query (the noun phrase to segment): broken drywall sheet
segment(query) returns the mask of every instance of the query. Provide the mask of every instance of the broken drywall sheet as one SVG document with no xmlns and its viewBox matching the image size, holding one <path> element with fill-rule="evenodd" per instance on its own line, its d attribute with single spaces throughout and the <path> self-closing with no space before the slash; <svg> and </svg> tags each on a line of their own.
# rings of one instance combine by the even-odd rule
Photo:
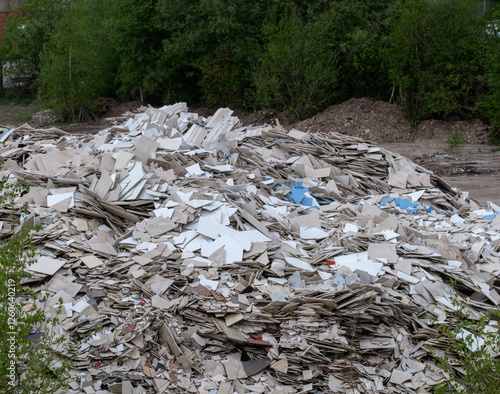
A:
<svg viewBox="0 0 500 394">
<path fill-rule="evenodd" d="M 433 364 L 428 345 L 446 350 L 448 345 L 437 341 L 432 322 L 450 324 L 446 314 L 455 310 L 450 280 L 472 295 L 463 298 L 473 319 L 500 303 L 497 277 L 500 273 L 500 208 L 493 204 L 481 208 L 463 192 L 452 189 L 434 173 L 406 159 L 353 137 L 336 134 L 311 134 L 298 130 L 287 131 L 278 124 L 244 127 L 229 109 L 221 109 L 207 119 L 189 112 L 185 102 L 156 109 L 143 107 L 110 120 L 114 124 L 94 136 L 69 134 L 55 128 L 39 130 L 26 125 L 1 132 L 0 154 L 8 160 L 2 173 L 12 182 L 23 179 L 32 189 L 16 201 L 16 210 L 0 211 L 0 234 L 6 238 L 24 223 L 39 224 L 40 230 L 32 233 L 36 254 L 25 284 L 34 291 L 44 312 L 61 320 L 56 355 L 73 360 L 69 392 L 99 393 L 120 392 L 224 393 L 373 392 L 425 392 L 446 379 L 446 374 Z M 18 208 L 26 202 L 31 215 L 22 217 Z M 465 331 L 457 340 L 468 338 Z"/>
</svg>

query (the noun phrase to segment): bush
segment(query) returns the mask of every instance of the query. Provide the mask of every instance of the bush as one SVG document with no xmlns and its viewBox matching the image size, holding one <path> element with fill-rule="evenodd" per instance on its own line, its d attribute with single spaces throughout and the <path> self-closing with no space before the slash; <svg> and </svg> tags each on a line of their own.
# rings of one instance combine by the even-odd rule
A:
<svg viewBox="0 0 500 394">
<path fill-rule="evenodd" d="M 385 44 L 385 28 L 383 22 L 386 17 L 387 11 L 392 2 L 377 0 L 342 0 L 329 3 L 329 5 L 314 16 L 323 27 L 322 36 L 317 38 L 325 41 L 332 50 L 340 53 L 339 62 L 340 70 L 338 91 L 333 99 L 336 103 L 341 102 L 354 96 L 365 97 L 389 98 L 390 92 L 390 85 L 387 71 L 383 61 L 381 50 Z"/>
<path fill-rule="evenodd" d="M 213 104 L 221 102 L 227 105 L 238 100 L 237 96 L 238 90 L 238 79 L 236 74 L 237 66 L 234 61 L 234 52 L 230 49 L 217 48 L 217 49 L 203 57 L 199 62 L 198 67 L 201 73 L 199 85 L 202 89 L 204 100 Z"/>
<path fill-rule="evenodd" d="M 161 49 L 162 34 L 156 27 L 156 8 L 158 1 L 154 0 L 137 1 L 133 0 L 105 0 L 102 7 L 109 7 L 109 16 L 105 24 L 109 32 L 108 40 L 114 51 L 117 70 L 114 85 L 118 97 L 126 97 L 132 94 L 134 99 L 144 101 L 149 94 L 158 94 L 163 87 L 150 78 L 156 66 Z"/>
<path fill-rule="evenodd" d="M 282 1 L 245 0 L 230 2 L 222 0 L 195 0 L 187 8 L 184 0 L 158 0 L 158 15 L 157 26 L 163 38 L 163 46 L 153 80 L 163 82 L 157 85 L 163 87 L 165 101 L 186 101 L 197 102 L 204 99 L 212 103 L 222 102 L 244 107 L 251 106 L 253 98 L 253 66 L 262 49 L 260 33 L 262 23 L 271 7 Z"/>
<path fill-rule="evenodd" d="M 437 352 L 432 346 L 430 350 L 436 360 L 439 367 L 449 374 L 449 379 L 436 388 L 435 393 L 446 393 L 455 392 L 467 394 L 488 393 L 494 394 L 500 392 L 500 360 L 497 356 L 500 351 L 500 332 L 495 327 L 498 321 L 493 321 L 493 327 L 489 319 L 500 319 L 499 309 L 488 311 L 478 319 L 473 319 L 467 309 L 467 304 L 458 294 L 454 292 L 453 304 L 456 309 L 455 313 L 447 317 L 448 324 L 440 326 L 438 339 L 446 343 L 449 349 L 445 352 Z"/>
<path fill-rule="evenodd" d="M 385 51 L 385 56 L 398 98 L 407 116 L 414 121 L 434 115 L 441 115 L 464 106 L 466 99 L 474 93 L 475 88 L 485 80 L 485 67 L 487 55 L 487 42 L 491 39 L 486 33 L 485 20 L 474 13 L 473 2 L 466 0 L 444 0 L 440 1 L 426 0 L 418 1 L 402 0 L 397 3 L 394 13 L 389 20 L 390 33 L 388 39 L 389 48 Z M 470 113 L 474 108 L 466 108 Z"/>
<path fill-rule="evenodd" d="M 8 78 L 12 79 L 26 80 L 23 84 L 16 83 L 12 88 L 19 95 L 29 95 L 34 98 L 37 92 L 33 84 L 38 76 L 41 64 L 41 54 L 64 10 L 64 0 L 24 0 L 15 13 L 10 15 L 4 30 L 4 39 L 0 46 L 0 64 L 8 64 Z"/>
<path fill-rule="evenodd" d="M 459 131 L 451 131 L 448 135 L 446 139 L 447 144 L 448 142 L 448 147 L 446 150 L 451 153 L 458 152 L 462 147 L 464 145 L 467 143 L 467 140 L 463 133 Z"/>
<path fill-rule="evenodd" d="M 327 42 L 318 38 L 323 34 L 324 25 L 319 22 L 304 23 L 298 15 L 296 9 L 291 8 L 276 22 L 267 22 L 263 27 L 263 33 L 265 41 L 265 51 L 261 57 L 259 66 L 255 74 L 257 101 L 262 105 L 288 111 L 293 119 L 301 119 L 325 107 L 334 95 L 334 91 L 338 84 L 339 69 L 337 52 L 330 49 Z"/>
<path fill-rule="evenodd" d="M 342 70 L 348 85 L 351 91 L 349 95 L 354 95 L 358 97 L 375 97 L 383 99 L 389 99 L 390 94 L 389 79 L 383 60 L 381 53 L 383 49 L 384 41 L 384 37 L 381 33 L 375 34 L 369 30 L 361 29 L 358 29 L 348 34 L 342 46 L 345 54 L 345 60 Z"/>
<path fill-rule="evenodd" d="M 45 314 L 45 311 L 38 307 L 36 294 L 21 286 L 22 281 L 29 276 L 25 267 L 33 263 L 34 251 L 30 234 L 31 227 L 30 220 L 23 221 L 23 215 L 26 220 L 26 207 L 15 213 L 13 201 L 23 190 L 23 186 L 10 181 L 8 176 L 3 176 L 0 180 L 0 206 L 2 210 L 7 208 L 14 213 L 21 214 L 21 220 L 17 228 L 13 229 L 10 235 L 0 240 L 0 247 L 2 251 L 0 255 L 0 385 L 1 393 L 53 393 L 66 386 L 66 373 L 70 367 L 70 363 L 59 358 L 53 351 L 53 346 L 63 342 L 65 337 L 55 338 L 53 329 L 57 327 L 58 320 Z"/>
<path fill-rule="evenodd" d="M 108 15 L 98 0 L 79 0 L 72 2 L 72 7 L 66 7 L 62 16 L 50 38 L 41 56 L 41 67 L 37 82 L 39 98 L 66 119 L 71 120 L 84 120 L 93 115 L 97 105 L 96 99 L 100 96 L 113 95 L 113 85 L 115 66 L 112 47 L 108 39 L 105 27 Z"/>
<path fill-rule="evenodd" d="M 491 53 L 488 63 L 488 73 L 487 71 L 488 80 L 489 94 L 481 96 L 478 107 L 482 110 L 489 122 L 492 142 L 496 143 L 500 143 L 500 32 L 497 32 L 496 36 L 492 36 L 490 53 Z M 500 21 L 500 12 L 496 12 L 491 18 L 493 20 Z"/>
</svg>

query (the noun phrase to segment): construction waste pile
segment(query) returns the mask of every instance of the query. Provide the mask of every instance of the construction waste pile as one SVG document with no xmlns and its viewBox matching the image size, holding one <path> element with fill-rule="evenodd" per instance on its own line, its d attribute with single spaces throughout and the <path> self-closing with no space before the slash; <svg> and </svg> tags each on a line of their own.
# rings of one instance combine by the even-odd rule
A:
<svg viewBox="0 0 500 394">
<path fill-rule="evenodd" d="M 55 128 L 35 129 L 27 125 L 0 132 L 3 174 L 29 183 L 32 188 L 15 202 L 29 204 L 30 220 L 42 228 L 33 234 L 36 251 L 35 263 L 27 268 L 33 275 L 25 284 L 46 299 L 45 311 L 61 320 L 56 334 L 67 338 L 54 349 L 60 357 L 74 360 L 68 393 L 276 393 L 426 393 L 449 377 L 433 363 L 430 347 L 443 354 L 450 345 L 438 337 L 438 325 L 453 323 L 447 316 L 455 310 L 451 280 L 473 319 L 500 303 L 500 207 L 493 204 L 483 207 L 424 168 L 406 158 L 353 137 L 336 134 L 309 134 L 273 125 L 242 127 L 230 109 L 220 109 L 208 119 L 189 112 L 185 102 L 157 109 L 143 107 L 113 119 L 114 125 L 94 135 L 72 135 Z M 2 210 L 0 232 L 3 236 L 14 230 L 21 220 Z M 489 329 L 497 330 L 497 322 L 491 320 Z M 55 307 L 62 297 L 63 308 Z"/>
</svg>

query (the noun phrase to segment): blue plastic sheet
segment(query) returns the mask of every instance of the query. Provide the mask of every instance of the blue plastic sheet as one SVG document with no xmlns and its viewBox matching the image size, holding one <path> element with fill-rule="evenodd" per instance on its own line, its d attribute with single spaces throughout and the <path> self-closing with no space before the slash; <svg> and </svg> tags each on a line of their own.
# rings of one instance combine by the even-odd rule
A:
<svg viewBox="0 0 500 394">
<path fill-rule="evenodd" d="M 416 208 L 421 204 L 414 202 L 410 201 L 410 200 L 398 197 L 395 202 L 395 203 L 398 208 L 405 209 L 412 208 Z"/>
<path fill-rule="evenodd" d="M 384 205 L 393 201 L 394 199 L 395 201 L 395 197 L 389 197 L 382 199 L 381 205 Z"/>
<path fill-rule="evenodd" d="M 425 211 L 428 213 L 434 212 L 438 212 L 436 208 L 431 205 L 428 208 L 424 205 L 417 202 L 414 202 L 406 198 L 397 197 L 387 197 L 383 198 L 380 204 L 382 206 L 389 203 L 393 201 L 395 202 L 396 207 L 406 210 L 408 215 L 412 215 L 421 212 Z"/>
<path fill-rule="evenodd" d="M 293 188 L 287 196 L 287 197 L 293 201 L 298 204 L 300 204 L 304 198 L 306 193 L 303 189 L 299 189 Z"/>
</svg>

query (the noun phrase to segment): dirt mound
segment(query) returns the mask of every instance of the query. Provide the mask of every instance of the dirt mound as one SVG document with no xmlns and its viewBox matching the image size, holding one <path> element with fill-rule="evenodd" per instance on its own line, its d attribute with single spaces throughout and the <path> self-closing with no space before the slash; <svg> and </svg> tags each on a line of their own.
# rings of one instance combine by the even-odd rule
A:
<svg viewBox="0 0 500 394">
<path fill-rule="evenodd" d="M 240 109 L 234 109 L 233 115 L 239 118 L 243 126 L 253 125 L 272 124 L 277 119 L 287 128 L 293 128 L 306 132 L 336 132 L 351 136 L 359 137 L 365 140 L 378 143 L 403 142 L 419 142 L 434 141 L 445 142 L 450 132 L 459 131 L 467 139 L 467 143 L 478 144 L 487 144 L 489 137 L 486 125 L 479 120 L 446 122 L 441 120 L 424 120 L 414 128 L 410 127 L 410 122 L 404 117 L 401 109 L 398 105 L 368 98 L 355 98 L 340 104 L 332 106 L 308 119 L 291 124 L 285 114 L 272 110 L 267 110 L 251 112 Z M 65 125 L 60 128 L 69 132 L 81 132 L 93 134 L 110 125 L 106 118 L 119 116 L 128 111 L 132 111 L 141 106 L 140 100 L 122 103 L 116 103 L 100 119 L 80 124 Z M 189 107 L 189 111 L 205 117 L 212 116 L 220 106 L 201 103 Z"/>
<path fill-rule="evenodd" d="M 451 131 L 460 131 L 469 143 L 483 144 L 487 143 L 489 137 L 486 125 L 478 120 L 445 122 L 441 120 L 426 120 L 421 122 L 414 128 L 410 127 L 410 122 L 404 117 L 401 109 L 398 105 L 382 101 L 365 98 L 355 98 L 341 104 L 332 106 L 310 118 L 294 124 L 293 127 L 299 130 L 307 132 L 328 132 L 332 131 L 379 143 L 394 142 L 411 142 L 428 140 L 445 141 Z"/>
<path fill-rule="evenodd" d="M 243 126 L 274 123 L 275 119 L 279 119 L 282 125 L 288 128 L 294 128 L 306 132 L 336 132 L 378 143 L 436 141 L 445 142 L 449 134 L 454 131 L 460 132 L 467 139 L 467 143 L 478 144 L 487 144 L 489 139 L 487 125 L 479 120 L 446 122 L 441 120 L 428 119 L 421 122 L 415 127 L 411 128 L 409 120 L 404 117 L 401 107 L 396 104 L 368 98 L 353 98 L 343 103 L 332 106 L 308 119 L 295 123 L 290 123 L 285 114 L 272 110 L 250 112 L 239 109 L 235 109 L 233 114 L 239 118 Z M 205 117 L 211 116 L 220 106 L 201 103 L 189 107 L 189 111 L 197 113 Z"/>
</svg>

